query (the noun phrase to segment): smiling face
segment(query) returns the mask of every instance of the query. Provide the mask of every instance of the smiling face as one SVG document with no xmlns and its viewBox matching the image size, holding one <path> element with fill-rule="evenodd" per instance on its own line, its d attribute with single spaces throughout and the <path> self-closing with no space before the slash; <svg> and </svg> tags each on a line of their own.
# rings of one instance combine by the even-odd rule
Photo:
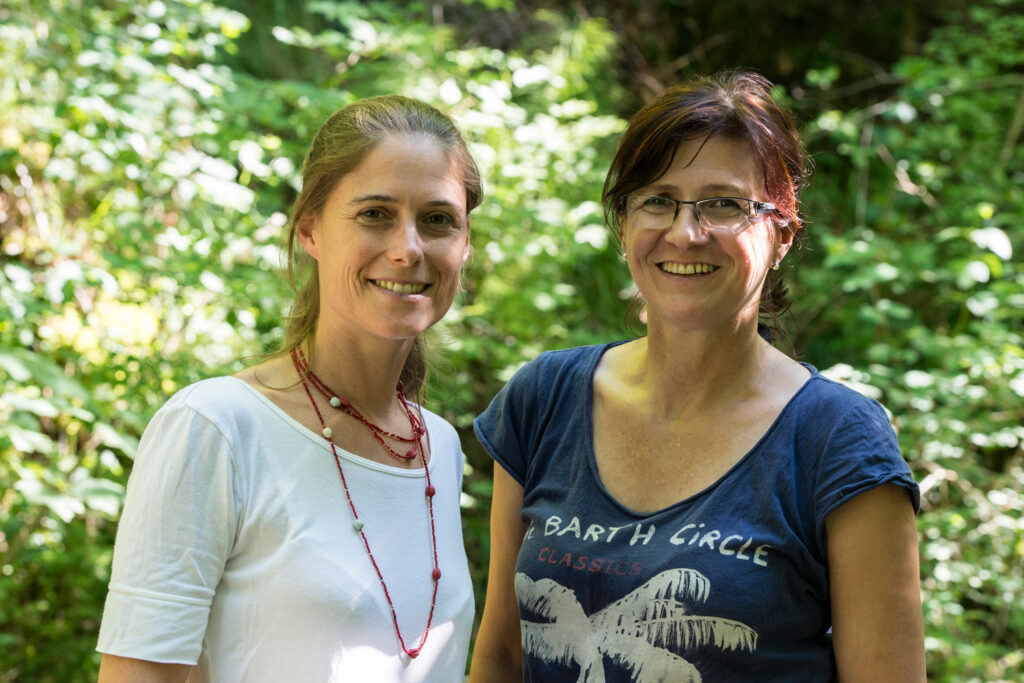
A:
<svg viewBox="0 0 1024 683">
<path fill-rule="evenodd" d="M 756 323 L 761 289 L 768 269 L 785 255 L 792 241 L 792 231 L 774 226 L 768 216 L 756 216 L 746 229 L 736 234 L 708 231 L 698 222 L 692 205 L 683 205 L 673 225 L 663 230 L 644 229 L 631 224 L 627 215 L 621 223 L 621 236 L 630 269 L 637 286 L 646 301 L 649 325 L 663 323 L 688 329 L 710 328 Z M 766 202 L 763 173 L 753 147 L 745 140 L 715 135 L 681 142 L 667 171 L 649 184 L 637 190 L 637 194 L 661 196 L 682 201 L 693 201 L 717 197 L 737 197 Z"/>
<path fill-rule="evenodd" d="M 320 290 L 320 324 L 333 336 L 368 335 L 389 339 L 411 339 L 438 321 L 447 312 L 459 287 L 460 271 L 469 253 L 469 223 L 462 174 L 441 143 L 432 137 L 417 135 L 390 135 L 378 143 L 352 171 L 343 176 L 333 189 L 319 214 L 302 217 L 296 224 L 297 238 L 308 253 L 317 261 Z"/>
</svg>

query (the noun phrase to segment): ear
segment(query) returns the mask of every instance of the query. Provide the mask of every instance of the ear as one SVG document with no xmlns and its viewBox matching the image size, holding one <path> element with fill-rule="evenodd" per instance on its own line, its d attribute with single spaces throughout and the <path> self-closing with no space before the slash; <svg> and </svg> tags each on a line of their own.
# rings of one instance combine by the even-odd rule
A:
<svg viewBox="0 0 1024 683">
<path fill-rule="evenodd" d="M 471 222 L 469 217 L 467 216 L 466 222 L 465 241 L 462 257 L 462 266 L 466 263 L 471 253 Z"/>
<path fill-rule="evenodd" d="M 782 225 L 775 223 L 776 229 L 775 262 L 781 262 L 792 246 L 794 242 L 797 229 L 793 226 L 792 222 Z"/>
<path fill-rule="evenodd" d="M 295 229 L 298 240 L 308 254 L 315 260 L 319 260 L 319 248 L 317 236 L 317 219 L 315 215 L 311 213 L 305 213 L 295 221 Z"/>
</svg>

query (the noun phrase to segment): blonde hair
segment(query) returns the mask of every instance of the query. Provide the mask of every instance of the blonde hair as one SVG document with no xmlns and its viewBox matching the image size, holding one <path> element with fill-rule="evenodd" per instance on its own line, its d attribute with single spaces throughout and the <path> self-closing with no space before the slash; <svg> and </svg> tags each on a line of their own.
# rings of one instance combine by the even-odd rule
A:
<svg viewBox="0 0 1024 683">
<path fill-rule="evenodd" d="M 463 138 L 452 120 L 430 105 L 405 96 L 387 95 L 361 100 L 336 111 L 324 122 L 312 140 L 302 167 L 302 190 L 293 204 L 287 242 L 288 278 L 295 295 L 288 318 L 281 352 L 287 352 L 311 338 L 316 328 L 320 312 L 320 295 L 317 264 L 297 242 L 297 225 L 305 216 L 319 215 L 339 180 L 358 166 L 368 153 L 385 138 L 394 135 L 430 136 L 441 144 L 461 172 L 466 194 L 467 213 L 479 205 L 482 199 L 482 187 L 479 171 Z M 400 378 L 408 394 L 415 395 L 421 388 L 427 375 L 426 348 L 422 339 L 417 337 L 406 361 Z M 307 273 L 300 287 L 299 273 Z"/>
</svg>

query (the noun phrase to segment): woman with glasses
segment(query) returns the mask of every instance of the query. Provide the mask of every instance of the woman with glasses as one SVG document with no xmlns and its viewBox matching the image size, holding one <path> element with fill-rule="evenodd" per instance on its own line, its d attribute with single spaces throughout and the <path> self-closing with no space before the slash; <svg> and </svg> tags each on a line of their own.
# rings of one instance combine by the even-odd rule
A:
<svg viewBox="0 0 1024 683">
<path fill-rule="evenodd" d="M 644 305 L 648 333 L 636 340 L 545 353 L 519 371 L 475 423 L 478 438 L 496 461 L 489 584 L 471 672 L 471 681 L 742 681 L 925 680 L 915 519 L 920 497 L 883 407 L 785 355 L 770 343 L 775 316 L 787 306 L 779 267 L 800 229 L 799 192 L 807 164 L 791 114 L 770 97 L 771 83 L 754 73 L 728 72 L 670 89 L 645 106 L 630 122 L 611 165 L 602 200 Z"/>
</svg>

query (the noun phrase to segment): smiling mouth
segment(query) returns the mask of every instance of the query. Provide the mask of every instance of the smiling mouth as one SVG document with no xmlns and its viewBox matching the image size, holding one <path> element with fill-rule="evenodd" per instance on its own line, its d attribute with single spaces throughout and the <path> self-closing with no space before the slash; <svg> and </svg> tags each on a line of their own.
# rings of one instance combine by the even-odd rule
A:
<svg viewBox="0 0 1024 683">
<path fill-rule="evenodd" d="M 694 264 L 663 263 L 658 266 L 665 272 L 676 275 L 702 275 L 709 274 L 717 270 L 719 267 L 704 263 Z"/>
<path fill-rule="evenodd" d="M 418 283 L 402 283 L 384 280 L 372 280 L 371 278 L 370 282 L 384 289 L 400 294 L 418 294 L 424 292 L 429 286 L 428 284 Z"/>
</svg>

